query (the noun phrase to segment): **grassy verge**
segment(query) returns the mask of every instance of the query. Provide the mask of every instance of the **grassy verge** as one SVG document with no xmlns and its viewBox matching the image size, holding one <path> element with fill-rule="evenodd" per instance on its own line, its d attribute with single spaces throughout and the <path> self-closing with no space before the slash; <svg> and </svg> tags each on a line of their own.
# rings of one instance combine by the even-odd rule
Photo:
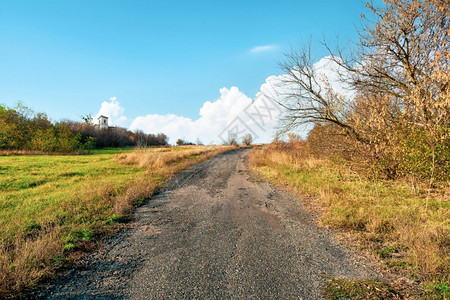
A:
<svg viewBox="0 0 450 300">
<path fill-rule="evenodd" d="M 448 299 L 450 295 L 449 291 L 450 267 L 450 217 L 449 186 L 441 186 L 430 193 L 419 193 L 405 182 L 393 181 L 371 181 L 360 176 L 344 164 L 300 156 L 294 151 L 270 146 L 260 149 L 253 149 L 250 155 L 250 162 L 253 169 L 273 182 L 287 187 L 298 193 L 311 199 L 312 205 L 321 211 L 321 223 L 326 226 L 344 229 L 354 237 L 360 249 L 369 252 L 386 268 L 420 283 L 423 297 L 433 299 Z"/>
<path fill-rule="evenodd" d="M 351 299 L 355 300 L 396 299 L 403 299 L 407 298 L 405 293 L 397 289 L 390 284 L 372 279 L 360 280 L 354 280 L 332 279 L 326 287 L 324 291 L 324 295 L 326 299 Z"/>
<path fill-rule="evenodd" d="M 57 155 L 47 156 L 42 155 L 0 156 L 0 298 L 19 296 L 36 285 L 40 280 L 52 276 L 57 269 L 80 256 L 87 250 L 94 248 L 100 237 L 112 232 L 121 226 L 120 222 L 129 217 L 134 206 L 141 204 L 153 194 L 155 189 L 163 185 L 166 180 L 179 171 L 231 148 L 223 146 L 197 146 L 191 147 L 157 148 L 142 150 L 119 150 L 113 149 L 94 151 L 94 155 L 61 156 Z"/>
</svg>

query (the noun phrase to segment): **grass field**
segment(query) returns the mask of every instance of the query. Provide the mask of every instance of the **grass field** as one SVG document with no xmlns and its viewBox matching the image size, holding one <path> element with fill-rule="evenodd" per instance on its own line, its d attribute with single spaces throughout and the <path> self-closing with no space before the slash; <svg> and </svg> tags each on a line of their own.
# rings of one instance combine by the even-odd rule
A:
<svg viewBox="0 0 450 300">
<path fill-rule="evenodd" d="M 433 299 L 448 299 L 450 295 L 450 199 L 449 186 L 442 185 L 428 194 L 425 188 L 419 193 L 406 182 L 400 181 L 372 181 L 357 174 L 347 165 L 300 155 L 291 149 L 279 149 L 273 146 L 267 146 L 262 149 L 253 149 L 250 155 L 250 162 L 254 170 L 268 179 L 297 193 L 310 204 L 312 208 L 320 210 L 321 223 L 326 226 L 344 229 L 345 234 L 351 234 L 350 241 L 355 242 L 361 250 L 368 252 L 386 268 L 420 283 L 423 297 Z M 358 282 L 358 289 L 362 283 Z M 340 283 L 335 280 L 333 284 Z"/>
<path fill-rule="evenodd" d="M 141 204 L 153 194 L 156 188 L 162 186 L 167 179 L 180 170 L 230 149 L 225 146 L 185 146 L 187 147 L 157 148 L 141 150 L 109 149 L 94 151 L 92 155 L 18 155 L 0 156 L 0 245 L 0 298 L 16 296 L 33 287 L 42 279 L 53 275 L 56 269 L 81 255 L 87 250 L 94 248 L 98 239 L 120 227 L 120 222 L 127 219 L 134 206 Z"/>
</svg>

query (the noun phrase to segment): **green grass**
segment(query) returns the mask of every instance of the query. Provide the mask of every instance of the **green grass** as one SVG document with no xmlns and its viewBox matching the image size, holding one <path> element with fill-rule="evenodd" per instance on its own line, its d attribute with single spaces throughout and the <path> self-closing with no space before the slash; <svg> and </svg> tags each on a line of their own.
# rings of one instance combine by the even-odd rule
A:
<svg viewBox="0 0 450 300">
<path fill-rule="evenodd" d="M 450 286 L 449 282 L 437 281 L 432 281 L 425 284 L 424 285 L 424 297 L 434 298 L 439 299 L 445 300 L 450 299 Z"/>
<path fill-rule="evenodd" d="M 96 155 L 103 154 L 115 154 L 122 153 L 135 150 L 135 148 L 102 148 L 104 149 L 99 149 L 91 150 L 91 154 L 92 153 Z"/>
<path fill-rule="evenodd" d="M 404 299 L 405 295 L 400 292 L 390 284 L 371 279 L 369 280 L 355 280 L 333 279 L 325 285 L 324 294 L 325 299 L 333 300 L 342 299 L 366 300 L 387 299 Z"/>
<path fill-rule="evenodd" d="M 112 193 L 118 192 L 143 174 L 145 170 L 116 163 L 112 159 L 116 150 L 109 150 L 105 151 L 96 151 L 94 155 L 62 156 L 6 156 L 0 157 L 0 229 L 0 242 L 7 240 L 13 240 L 17 235 L 30 234 L 41 227 L 43 223 L 62 226 L 75 223 L 83 224 L 84 220 L 93 218 L 91 212 L 85 207 L 80 207 L 84 203 L 83 198 L 89 197 L 100 187 L 108 186 Z M 107 219 L 105 213 L 109 211 L 111 207 L 105 206 L 96 208 L 95 222 Z"/>
</svg>

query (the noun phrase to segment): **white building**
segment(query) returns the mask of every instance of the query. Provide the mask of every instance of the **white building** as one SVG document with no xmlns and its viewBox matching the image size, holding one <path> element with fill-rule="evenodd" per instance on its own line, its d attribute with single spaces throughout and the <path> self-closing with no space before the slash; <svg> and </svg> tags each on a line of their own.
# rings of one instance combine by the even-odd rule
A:
<svg viewBox="0 0 450 300">
<path fill-rule="evenodd" d="M 102 116 L 98 117 L 98 127 L 101 129 L 107 129 L 109 128 L 108 121 L 108 117 L 101 115 Z"/>
</svg>

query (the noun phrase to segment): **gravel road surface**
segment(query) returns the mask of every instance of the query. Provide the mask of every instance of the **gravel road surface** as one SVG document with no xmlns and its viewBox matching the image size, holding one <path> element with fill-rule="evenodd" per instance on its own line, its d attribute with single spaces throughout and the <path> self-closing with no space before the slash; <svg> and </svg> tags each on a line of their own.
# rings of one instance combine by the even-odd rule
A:
<svg viewBox="0 0 450 300">
<path fill-rule="evenodd" d="M 249 173 L 247 163 L 248 149 L 238 149 L 218 156 L 181 173 L 145 205 L 136 211 L 136 217 L 130 229 L 123 230 L 116 236 L 106 241 L 104 247 L 64 274 L 58 281 L 37 294 L 36 298 L 53 299 L 321 299 L 321 289 L 326 282 L 325 276 L 335 276 L 349 278 L 364 278 L 376 276 L 369 264 L 338 243 L 331 232 L 316 225 L 314 215 L 302 206 L 301 200 L 263 181 Z"/>
</svg>

